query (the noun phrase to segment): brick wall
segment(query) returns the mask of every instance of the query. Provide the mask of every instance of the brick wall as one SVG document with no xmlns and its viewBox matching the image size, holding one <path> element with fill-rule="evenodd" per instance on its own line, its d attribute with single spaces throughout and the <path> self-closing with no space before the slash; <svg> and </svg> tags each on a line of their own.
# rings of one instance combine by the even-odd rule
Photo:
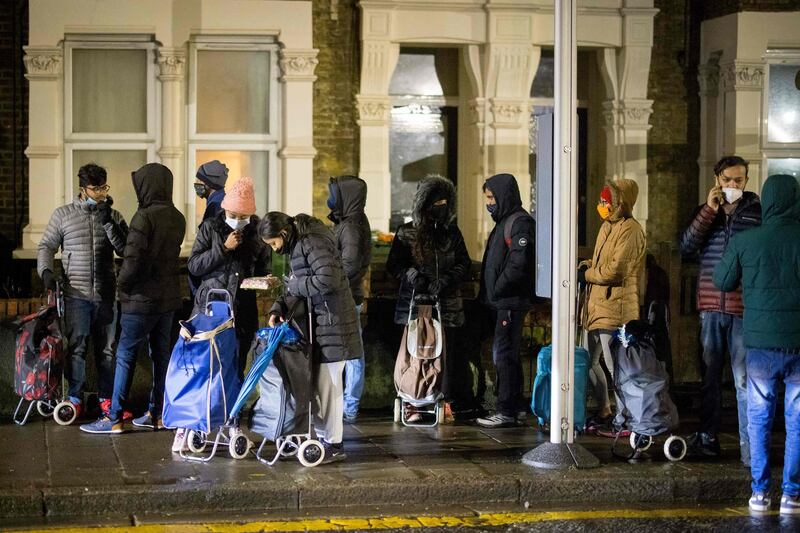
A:
<svg viewBox="0 0 800 533">
<path fill-rule="evenodd" d="M 27 220 L 27 161 L 23 153 L 28 140 L 27 126 L 28 83 L 24 76 L 22 46 L 27 43 L 28 21 L 28 0 L 0 0 L 0 268 L 7 275 L 10 271 L 8 264 L 10 253 L 20 242 L 22 228 Z"/>
<path fill-rule="evenodd" d="M 648 140 L 649 210 L 647 235 L 649 248 L 662 242 L 675 243 L 695 204 L 694 192 L 697 187 L 698 172 L 697 161 L 699 145 L 699 101 L 696 75 L 699 50 L 699 21 L 695 12 L 686 12 L 686 8 L 694 9 L 687 3 L 664 0 L 656 0 L 655 5 L 660 10 L 655 19 L 655 35 L 649 80 L 648 97 L 654 101 L 651 119 L 652 128 Z M 683 191 L 692 191 L 687 196 Z"/>
<path fill-rule="evenodd" d="M 359 166 L 358 140 L 358 127 L 356 123 L 355 96 L 359 89 L 360 69 L 360 14 L 355 0 L 341 0 L 334 2 L 335 12 L 331 13 L 331 0 L 313 1 L 314 36 L 314 47 L 319 49 L 318 64 L 315 73 L 318 78 L 314 85 L 314 143 L 317 153 L 314 163 L 314 215 L 324 219 L 328 212 L 326 206 L 328 177 L 333 175 L 356 174 Z"/>
</svg>

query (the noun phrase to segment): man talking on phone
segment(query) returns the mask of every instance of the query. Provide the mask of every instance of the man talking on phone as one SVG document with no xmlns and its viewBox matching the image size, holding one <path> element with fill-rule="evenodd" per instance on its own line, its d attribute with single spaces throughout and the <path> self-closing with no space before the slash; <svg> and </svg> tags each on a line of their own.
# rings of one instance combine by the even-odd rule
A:
<svg viewBox="0 0 800 533">
<path fill-rule="evenodd" d="M 721 381 L 726 356 L 730 357 L 737 401 L 741 461 L 748 467 L 750 463 L 747 409 L 746 351 L 744 344 L 742 327 L 743 305 L 741 285 L 729 293 L 717 290 L 712 280 L 715 267 L 720 261 L 733 235 L 761 225 L 761 204 L 757 194 L 744 190 L 748 181 L 748 162 L 736 155 L 723 157 L 714 167 L 715 183 L 708 193 L 706 201 L 695 209 L 691 222 L 681 237 L 681 252 L 684 257 L 699 255 L 700 265 L 697 290 L 697 308 L 700 313 L 702 354 L 702 399 L 699 430 L 689 438 L 689 453 L 696 458 L 719 458 L 722 454 L 718 437 L 721 415 Z"/>
</svg>

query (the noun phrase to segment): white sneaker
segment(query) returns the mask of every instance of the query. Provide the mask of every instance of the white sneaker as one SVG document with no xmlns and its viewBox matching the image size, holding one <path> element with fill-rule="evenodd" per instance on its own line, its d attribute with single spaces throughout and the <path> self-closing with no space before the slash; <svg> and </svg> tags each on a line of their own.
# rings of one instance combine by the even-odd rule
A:
<svg viewBox="0 0 800 533">
<path fill-rule="evenodd" d="M 800 496 L 792 496 L 784 494 L 781 499 L 780 510 L 780 515 L 800 515 Z"/>
<path fill-rule="evenodd" d="M 188 452 L 189 450 L 186 438 L 187 430 L 183 428 L 180 428 L 176 430 L 171 450 L 173 453 Z"/>
<path fill-rule="evenodd" d="M 769 509 L 771 504 L 771 500 L 769 496 L 764 493 L 754 492 L 751 497 L 749 501 L 749 507 L 751 511 L 758 512 L 767 512 Z"/>
</svg>

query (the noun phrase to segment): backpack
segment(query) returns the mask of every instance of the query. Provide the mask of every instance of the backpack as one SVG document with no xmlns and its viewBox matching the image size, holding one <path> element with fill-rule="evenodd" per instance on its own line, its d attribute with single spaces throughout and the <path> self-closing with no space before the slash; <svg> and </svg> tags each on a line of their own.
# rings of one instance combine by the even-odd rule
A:
<svg viewBox="0 0 800 533">
<path fill-rule="evenodd" d="M 513 227 L 514 222 L 521 217 L 526 216 L 527 213 L 520 211 L 515 211 L 508 216 L 504 223 L 503 232 L 504 241 L 507 247 L 510 248 L 512 243 L 511 234 Z"/>
</svg>

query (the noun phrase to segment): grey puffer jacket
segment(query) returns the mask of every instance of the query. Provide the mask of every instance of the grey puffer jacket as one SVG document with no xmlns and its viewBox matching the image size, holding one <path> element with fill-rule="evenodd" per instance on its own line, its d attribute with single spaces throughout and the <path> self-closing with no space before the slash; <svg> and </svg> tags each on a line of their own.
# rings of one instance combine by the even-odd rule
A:
<svg viewBox="0 0 800 533">
<path fill-rule="evenodd" d="M 315 320 L 314 329 L 314 341 L 315 359 L 324 364 L 359 358 L 364 354 L 354 303 L 347 278 L 342 268 L 341 261 L 333 233 L 319 219 L 301 214 L 294 218 L 293 230 L 287 245 L 291 251 L 288 258 L 291 274 L 286 286 L 286 295 L 276 301 L 269 313 L 285 317 L 292 311 L 287 303 L 287 297 L 310 298 Z"/>
<path fill-rule="evenodd" d="M 64 272 L 64 294 L 68 297 L 93 301 L 114 300 L 116 289 L 113 253 L 122 256 L 128 234 L 128 227 L 123 217 L 117 210 L 111 209 L 112 222 L 104 225 L 100 224 L 96 205 L 89 205 L 77 196 L 72 203 L 57 208 L 52 215 L 38 247 L 37 270 L 40 276 L 46 270 L 54 271 L 54 257 L 60 247 L 62 251 L 62 264 Z"/>
</svg>

